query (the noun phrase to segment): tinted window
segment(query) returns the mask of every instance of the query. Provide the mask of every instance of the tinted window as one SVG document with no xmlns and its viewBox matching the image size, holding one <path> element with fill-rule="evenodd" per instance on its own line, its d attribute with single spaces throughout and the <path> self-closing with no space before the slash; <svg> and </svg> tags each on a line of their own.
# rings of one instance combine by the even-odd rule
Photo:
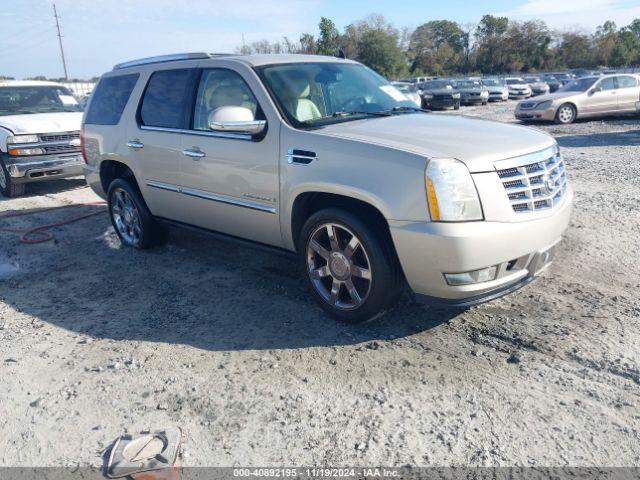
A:
<svg viewBox="0 0 640 480">
<path fill-rule="evenodd" d="M 618 89 L 619 88 L 627 88 L 636 87 L 638 84 L 636 79 L 632 77 L 628 76 L 620 76 L 615 78 L 617 78 Z"/>
<path fill-rule="evenodd" d="M 248 86 L 239 74 L 233 71 L 224 69 L 203 70 L 200 82 L 195 106 L 194 121 L 194 128 L 198 130 L 209 130 L 209 117 L 217 108 L 228 106 L 244 107 L 250 110 L 255 118 L 262 116 L 256 99 Z"/>
<path fill-rule="evenodd" d="M 189 88 L 192 69 L 178 69 L 176 70 L 168 70 L 155 72 L 151 77 L 146 88 L 140 111 L 140 118 L 143 125 L 149 126 L 182 129 L 185 125 L 185 117 L 187 101 L 187 92 Z"/>
<path fill-rule="evenodd" d="M 615 83 L 614 81 L 614 77 L 610 77 L 602 80 L 598 85 L 602 90 L 612 90 L 616 89 Z"/>
<path fill-rule="evenodd" d="M 119 123 L 120 118 L 139 76 L 137 73 L 127 75 L 108 77 L 101 79 L 92 95 L 90 106 L 85 119 L 85 123 L 91 124 L 110 125 L 115 125 Z"/>
</svg>

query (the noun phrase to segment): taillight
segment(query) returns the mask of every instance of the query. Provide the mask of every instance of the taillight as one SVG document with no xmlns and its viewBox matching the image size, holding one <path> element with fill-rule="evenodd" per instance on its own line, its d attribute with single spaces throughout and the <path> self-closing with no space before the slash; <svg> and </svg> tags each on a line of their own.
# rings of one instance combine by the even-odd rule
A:
<svg viewBox="0 0 640 480">
<path fill-rule="evenodd" d="M 87 157 L 86 153 L 84 135 L 84 125 L 85 124 L 81 125 L 80 136 L 80 146 L 83 159 L 85 163 L 89 163 L 87 161 Z"/>
</svg>

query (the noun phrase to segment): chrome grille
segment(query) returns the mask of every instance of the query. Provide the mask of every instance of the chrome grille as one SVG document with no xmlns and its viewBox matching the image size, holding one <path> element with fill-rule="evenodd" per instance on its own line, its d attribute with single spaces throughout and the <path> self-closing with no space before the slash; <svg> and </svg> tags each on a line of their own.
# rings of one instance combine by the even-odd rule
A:
<svg viewBox="0 0 640 480">
<path fill-rule="evenodd" d="M 562 200 L 567 189 L 567 181 L 564 162 L 560 153 L 554 153 L 549 158 L 530 164 L 498 170 L 497 172 L 507 193 L 508 199 L 514 211 L 520 213 L 533 212 L 554 207 Z"/>
<path fill-rule="evenodd" d="M 44 144 L 42 148 L 46 154 L 67 153 L 74 153 L 80 151 L 80 145 L 60 144 L 50 145 Z"/>
<path fill-rule="evenodd" d="M 44 143 L 53 142 L 62 142 L 80 138 L 80 131 L 72 132 L 49 134 L 40 134 L 39 137 L 40 141 Z"/>
</svg>

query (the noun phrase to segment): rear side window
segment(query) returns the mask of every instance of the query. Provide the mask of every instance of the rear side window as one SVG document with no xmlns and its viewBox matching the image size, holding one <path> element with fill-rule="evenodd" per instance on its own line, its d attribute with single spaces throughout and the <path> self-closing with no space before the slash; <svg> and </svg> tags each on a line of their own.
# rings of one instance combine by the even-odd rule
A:
<svg viewBox="0 0 640 480">
<path fill-rule="evenodd" d="M 125 75 L 108 77 L 101 79 L 92 95 L 90 106 L 85 119 L 85 123 L 89 124 L 108 125 L 115 125 L 119 123 L 123 111 L 127 103 L 131 93 L 139 77 L 138 73 Z"/>
<path fill-rule="evenodd" d="M 149 126 L 180 129 L 184 128 L 189 100 L 187 94 L 190 90 L 193 69 L 175 69 L 155 72 L 151 77 L 146 88 L 140 109 L 140 120 L 142 125 Z"/>
<path fill-rule="evenodd" d="M 635 87 L 639 84 L 635 78 L 628 76 L 620 76 L 615 78 L 617 78 L 618 89 L 619 88 L 628 88 Z"/>
</svg>

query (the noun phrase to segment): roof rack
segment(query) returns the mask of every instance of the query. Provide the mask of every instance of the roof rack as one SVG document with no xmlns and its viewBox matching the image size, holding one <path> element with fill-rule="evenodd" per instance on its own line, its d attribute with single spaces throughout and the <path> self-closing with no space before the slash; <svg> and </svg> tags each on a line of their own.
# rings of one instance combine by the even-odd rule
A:
<svg viewBox="0 0 640 480">
<path fill-rule="evenodd" d="M 225 55 L 223 54 L 209 54 L 202 52 L 192 52 L 188 53 L 181 53 L 149 57 L 125 62 L 116 65 L 112 68 L 116 70 L 136 66 L 173 61 L 182 60 L 188 60 L 207 59 L 214 55 Z"/>
</svg>

